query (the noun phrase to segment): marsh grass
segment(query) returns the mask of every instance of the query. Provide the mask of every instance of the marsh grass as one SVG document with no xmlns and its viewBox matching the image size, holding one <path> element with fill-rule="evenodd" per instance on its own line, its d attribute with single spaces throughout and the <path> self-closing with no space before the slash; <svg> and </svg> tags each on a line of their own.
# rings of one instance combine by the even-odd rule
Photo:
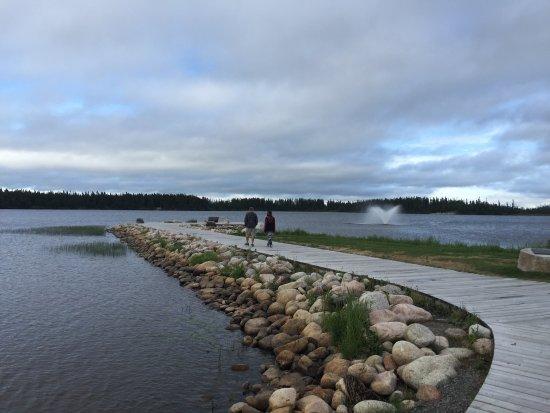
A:
<svg viewBox="0 0 550 413">
<path fill-rule="evenodd" d="M 27 228 L 17 229 L 9 231 L 11 233 L 30 234 L 49 235 L 57 236 L 55 235 L 83 236 L 104 236 L 106 232 L 105 226 L 89 225 L 91 226 L 53 226 L 43 227 Z"/>
<path fill-rule="evenodd" d="M 366 305 L 360 302 L 358 298 L 350 295 L 345 297 L 342 301 L 336 300 L 332 300 L 331 306 L 335 310 L 324 315 L 322 322 L 323 326 L 331 335 L 335 344 L 345 357 L 353 359 L 362 354 L 366 355 L 379 354 L 382 350 L 377 335 L 369 330 L 369 326 L 368 309 Z"/>
<path fill-rule="evenodd" d="M 115 243 L 100 241 L 95 242 L 68 244 L 53 247 L 52 250 L 57 253 L 72 253 L 81 255 L 104 256 L 116 257 L 126 255 L 127 251 L 127 246 L 121 243 Z"/>
<path fill-rule="evenodd" d="M 494 245 L 468 245 L 461 243 L 444 244 L 434 238 L 420 239 L 394 239 L 380 236 L 358 237 L 341 236 L 318 233 L 309 233 L 300 229 L 294 229 L 277 232 L 277 241 L 366 255 L 431 266 L 481 274 L 550 281 L 550 276 L 544 273 L 536 272 L 522 272 L 517 267 L 517 261 L 519 254 L 519 248 L 505 248 Z"/>
<path fill-rule="evenodd" d="M 213 251 L 206 251 L 206 252 L 191 256 L 189 260 L 189 265 L 193 266 L 196 265 L 209 261 L 218 261 L 218 255 Z"/>
</svg>

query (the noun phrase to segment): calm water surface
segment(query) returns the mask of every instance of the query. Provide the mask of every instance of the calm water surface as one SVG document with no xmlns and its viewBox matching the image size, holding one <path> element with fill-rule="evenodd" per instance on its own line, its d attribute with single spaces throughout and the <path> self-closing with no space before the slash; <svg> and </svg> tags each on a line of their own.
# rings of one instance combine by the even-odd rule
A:
<svg viewBox="0 0 550 413">
<path fill-rule="evenodd" d="M 265 353 L 241 346 L 242 333 L 224 330 L 230 319 L 223 314 L 209 309 L 189 290 L 180 287 L 177 281 L 131 252 L 122 257 L 88 257 L 50 252 L 51 247 L 69 243 L 102 240 L 117 241 L 113 238 L 33 235 L 0 233 L 0 412 L 225 412 L 230 404 L 241 399 L 241 384 L 245 381 L 260 382 L 259 364 L 271 358 Z M 70 214 L 2 213 L 0 228 L 82 223 L 81 219 L 72 219 Z M 248 363 L 252 369 L 244 373 L 231 372 L 230 367 L 232 363 Z"/>
</svg>

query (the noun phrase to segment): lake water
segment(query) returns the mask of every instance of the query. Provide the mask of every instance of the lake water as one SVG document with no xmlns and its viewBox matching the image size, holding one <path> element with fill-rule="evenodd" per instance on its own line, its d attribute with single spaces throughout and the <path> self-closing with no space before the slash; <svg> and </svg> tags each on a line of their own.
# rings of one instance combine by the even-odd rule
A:
<svg viewBox="0 0 550 413">
<path fill-rule="evenodd" d="M 37 412 L 68 411 L 91 412 L 196 412 L 225 411 L 232 402 L 241 399 L 241 382 L 259 382 L 258 365 L 272 357 L 258 350 L 241 347 L 241 332 L 229 332 L 224 329 L 229 320 L 224 314 L 208 309 L 188 290 L 179 287 L 178 282 L 131 252 L 122 257 L 89 257 L 51 252 L 51 248 L 65 244 L 103 239 L 99 237 L 52 236 L 8 233 L 10 229 L 45 226 L 94 224 L 109 225 L 135 221 L 139 216 L 148 221 L 203 219 L 212 214 L 240 222 L 243 212 L 102 211 L 0 210 L 0 412 Z M 302 213 L 280 212 L 276 214 L 279 228 L 301 228 L 309 231 L 358 236 L 375 235 L 408 238 L 422 238 L 433 236 L 445 242 L 484 243 L 506 245 L 522 245 L 546 242 L 550 237 L 550 217 L 515 217 L 432 215 L 400 215 L 394 225 L 364 225 L 362 214 L 334 213 Z M 246 373 L 232 373 L 229 366 L 234 363 L 248 363 L 252 368 Z M 104 239 L 115 241 L 111 235 Z"/>
<path fill-rule="evenodd" d="M 358 236 L 380 235 L 395 238 L 424 238 L 433 237 L 443 242 L 461 242 L 469 244 L 486 244 L 506 246 L 522 246 L 543 244 L 550 240 L 550 216 L 495 216 L 428 214 L 401 214 L 395 217 L 391 225 L 378 225 L 364 224 L 365 214 L 356 213 L 275 212 L 279 229 L 294 229 L 299 228 L 312 232 Z M 47 225 L 81 225 L 88 224 L 111 225 L 127 222 L 134 222 L 139 217 L 149 221 L 177 220 L 184 221 L 190 219 L 206 220 L 208 216 L 217 216 L 235 221 L 242 221 L 244 213 L 237 211 L 218 211 L 214 212 L 192 211 L 79 211 L 23 210 L 0 210 L 0 227 L 23 227 Z M 258 215 L 262 220 L 266 213 L 259 211 Z"/>
<path fill-rule="evenodd" d="M 180 287 L 178 282 L 130 251 L 123 257 L 94 257 L 52 252 L 51 248 L 59 245 L 100 240 L 118 242 L 111 234 L 105 237 L 58 236 L 0 233 L 0 412 L 225 412 L 232 403 L 242 399 L 241 385 L 245 381 L 260 382 L 259 364 L 271 359 L 267 353 L 241 345 L 242 333 L 225 331 L 230 319 L 222 313 L 207 308 L 190 290 Z M 98 220 L 98 214 L 0 211 L 0 228 L 84 223 L 88 214 Z M 232 372 L 229 367 L 235 363 L 250 364 L 249 372 Z M 102 223 L 112 223 L 118 220 L 102 212 Z"/>
</svg>

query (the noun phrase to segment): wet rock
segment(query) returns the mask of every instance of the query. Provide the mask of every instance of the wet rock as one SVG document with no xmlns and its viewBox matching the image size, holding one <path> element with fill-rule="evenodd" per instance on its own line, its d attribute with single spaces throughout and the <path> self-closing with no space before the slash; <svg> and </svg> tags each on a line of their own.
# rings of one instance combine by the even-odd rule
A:
<svg viewBox="0 0 550 413">
<path fill-rule="evenodd" d="M 271 366 L 262 373 L 262 381 L 266 382 L 270 382 L 280 377 L 282 372 L 279 368 L 275 366 Z"/>
<path fill-rule="evenodd" d="M 455 347 L 450 347 L 448 348 L 443 350 L 438 354 L 443 355 L 451 355 L 455 357 L 455 358 L 459 360 L 463 360 L 471 357 L 474 353 L 473 351 L 467 348 Z"/>
<path fill-rule="evenodd" d="M 421 324 L 415 323 L 408 326 L 404 336 L 405 340 L 406 340 L 414 344 L 418 347 L 425 347 L 429 346 L 435 342 L 435 336 L 431 330 L 427 327 Z"/>
<path fill-rule="evenodd" d="M 407 341 L 397 341 L 393 346 L 392 351 L 392 355 L 397 365 L 401 366 L 409 363 L 423 356 L 423 352 L 415 345 Z"/>
<path fill-rule="evenodd" d="M 295 388 L 280 388 L 282 389 L 275 390 L 272 394 L 269 399 L 269 407 L 271 411 L 276 409 L 285 407 L 289 407 L 293 408 L 296 402 L 297 394 Z"/>
<path fill-rule="evenodd" d="M 377 394 L 382 395 L 389 396 L 395 390 L 397 383 L 397 378 L 395 374 L 391 371 L 387 371 L 382 373 L 377 374 L 371 384 L 371 389 L 377 393 Z"/>
<path fill-rule="evenodd" d="M 478 338 L 472 345 L 473 350 L 477 353 L 477 354 L 485 356 L 486 355 L 491 355 L 493 351 L 493 342 L 491 339 L 485 338 Z"/>
<path fill-rule="evenodd" d="M 395 341 L 399 340 L 403 338 L 406 330 L 407 329 L 407 325 L 401 322 L 382 322 L 374 325 L 370 327 L 370 330 L 376 333 L 378 337 L 381 341 Z"/>
<path fill-rule="evenodd" d="M 381 292 L 375 291 L 370 291 L 362 294 L 359 300 L 363 303 L 367 305 L 370 310 L 385 309 L 389 309 L 389 303 L 387 298 L 385 294 Z"/>
<path fill-rule="evenodd" d="M 433 317 L 429 312 L 423 309 L 412 304 L 398 304 L 393 306 L 392 306 L 391 310 L 399 316 L 402 320 L 404 322 L 408 324 L 411 323 L 420 323 L 424 322 L 431 321 Z"/>
<path fill-rule="evenodd" d="M 418 400 L 422 401 L 426 401 L 428 402 L 440 400 L 442 396 L 441 392 L 435 386 L 427 385 L 420 385 L 417 391 L 416 396 Z"/>
<path fill-rule="evenodd" d="M 239 363 L 231 365 L 231 369 L 232 371 L 241 372 L 249 370 L 249 368 L 248 364 L 244 364 Z"/>
<path fill-rule="evenodd" d="M 249 320 L 245 323 L 244 328 L 245 333 L 249 335 L 254 336 L 259 332 L 262 327 L 265 327 L 269 325 L 269 323 L 266 319 L 262 317 L 257 317 L 259 318 L 253 318 Z"/>
<path fill-rule="evenodd" d="M 491 337 L 491 330 L 479 324 L 474 324 L 469 327 L 469 335 L 478 338 L 483 338 L 490 339 Z"/>
<path fill-rule="evenodd" d="M 374 400 L 364 400 L 354 405 L 353 409 L 353 413 L 395 413 L 396 411 L 395 407 L 391 404 L 382 401 Z"/>
<path fill-rule="evenodd" d="M 234 403 L 229 409 L 229 413 L 241 413 L 243 408 L 246 404 L 247 403 L 241 402 L 237 402 L 239 403 Z"/>
<path fill-rule="evenodd" d="M 455 369 L 459 365 L 459 361 L 452 355 L 437 355 L 435 356 L 423 356 L 398 369 L 398 373 L 406 384 L 416 389 L 422 384 L 431 385 L 437 387 L 447 382 L 452 378 L 456 377 L 457 373 Z"/>
</svg>

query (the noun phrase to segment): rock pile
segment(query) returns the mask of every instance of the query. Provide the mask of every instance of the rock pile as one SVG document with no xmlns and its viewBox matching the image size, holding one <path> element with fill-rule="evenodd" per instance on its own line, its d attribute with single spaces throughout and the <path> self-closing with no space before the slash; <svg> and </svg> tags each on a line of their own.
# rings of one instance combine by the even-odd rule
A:
<svg viewBox="0 0 550 413">
<path fill-rule="evenodd" d="M 462 363 L 476 353 L 485 356 L 491 353 L 493 346 L 489 329 L 478 324 L 471 326 L 468 333 L 461 329 L 450 329 L 449 334 L 436 335 L 424 324 L 433 318 L 431 313 L 415 305 L 412 299 L 401 288 L 391 285 L 372 285 L 370 281 L 352 275 L 323 270 L 307 272 L 295 271 L 295 265 L 280 257 L 263 255 L 185 235 L 173 235 L 135 225 L 113 227 L 112 232 L 132 247 L 144 258 L 179 280 L 182 285 L 196 290 L 199 297 L 211 307 L 224 312 L 231 318 L 228 328 L 243 330 L 243 344 L 274 352 L 274 363 L 262 366 L 261 385 L 249 386 L 250 392 L 243 401 L 234 404 L 228 411 L 235 413 L 278 412 L 328 413 L 333 412 L 373 413 L 412 410 L 419 401 L 433 401 L 441 398 L 441 386 L 457 375 Z M 336 297 L 355 296 L 369 307 L 370 330 L 376 333 L 384 351 L 379 354 L 364 354 L 361 359 L 347 360 L 333 344 L 331 334 L 322 328 L 326 294 Z M 449 340 L 455 343 L 469 334 L 473 338 L 471 348 L 449 346 Z"/>
</svg>

